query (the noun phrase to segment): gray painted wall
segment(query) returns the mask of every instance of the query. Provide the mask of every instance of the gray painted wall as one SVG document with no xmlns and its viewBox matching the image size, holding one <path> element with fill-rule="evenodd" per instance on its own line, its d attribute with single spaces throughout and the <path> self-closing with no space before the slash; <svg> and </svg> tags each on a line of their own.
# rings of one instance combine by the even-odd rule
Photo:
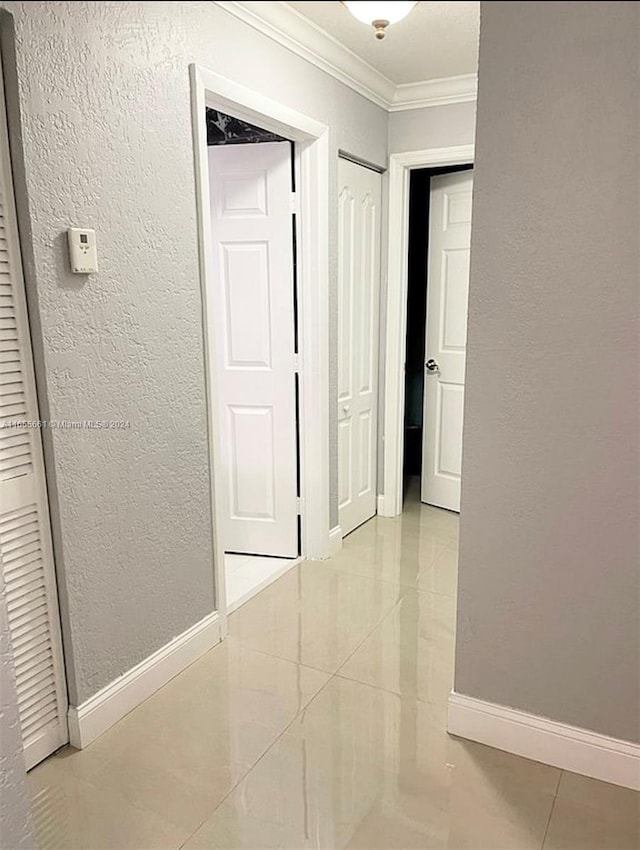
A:
<svg viewBox="0 0 640 850">
<path fill-rule="evenodd" d="M 32 243 L 25 254 L 35 324 L 41 334 L 37 359 L 45 368 L 42 418 L 73 420 L 130 420 L 130 429 L 112 432 L 83 430 L 49 432 L 47 449 L 57 497 L 53 499 L 54 529 L 71 704 L 77 705 L 210 612 L 214 606 L 202 342 L 188 66 L 195 61 L 330 125 L 333 161 L 331 210 L 337 211 L 337 148 L 383 165 L 386 159 L 387 113 L 209 2 L 36 3 L 2 2 L 15 19 L 17 70 L 24 153 L 28 168 L 17 179 L 27 192 Z M 101 272 L 85 281 L 68 273 L 63 231 L 73 225 L 96 227 Z M 330 410 L 336 411 L 336 213 L 332 221 L 330 253 L 331 377 Z M 337 523 L 336 422 L 331 423 L 331 523 Z"/>
<path fill-rule="evenodd" d="M 393 112 L 389 114 L 388 139 L 390 154 L 423 149 L 470 144 L 474 142 L 476 104 L 473 102 Z"/>
<path fill-rule="evenodd" d="M 455 691 L 627 740 L 639 740 L 639 690 L 638 415 L 639 149 L 639 5 L 634 2 L 486 2 L 482 4 L 476 170 L 469 317 Z"/>
<path fill-rule="evenodd" d="M 0 785 L 0 847 L 9 850 L 31 850 L 34 844 L 25 777 L 25 766 L 18 712 L 13 663 L 11 650 L 4 587 L 0 570 Z"/>
</svg>

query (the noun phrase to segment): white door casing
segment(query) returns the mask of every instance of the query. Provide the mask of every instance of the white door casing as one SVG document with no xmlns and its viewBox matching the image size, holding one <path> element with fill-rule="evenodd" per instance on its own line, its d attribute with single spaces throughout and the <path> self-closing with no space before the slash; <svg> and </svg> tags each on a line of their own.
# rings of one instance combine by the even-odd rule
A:
<svg viewBox="0 0 640 850">
<path fill-rule="evenodd" d="M 2 82 L 0 73 L 0 565 L 7 608 L 22 737 L 27 770 L 68 741 L 66 688 L 48 504 L 36 389 L 12 180 Z"/>
<path fill-rule="evenodd" d="M 338 450 L 339 522 L 344 536 L 376 513 L 377 420 L 378 382 L 378 328 L 380 281 L 380 242 L 381 174 L 341 158 L 339 162 L 338 331 Z"/>
<path fill-rule="evenodd" d="M 295 386 L 293 240 L 291 205 L 291 154 L 289 142 L 242 144 L 208 148 L 213 266 L 216 279 L 212 296 L 217 325 L 215 354 L 220 416 L 219 427 L 225 499 L 222 509 L 221 531 L 225 551 L 285 557 L 298 556 L 296 407 Z"/>
<path fill-rule="evenodd" d="M 460 511 L 461 469 L 468 299 L 473 177 L 472 170 L 431 178 L 429 244 L 424 382 L 423 449 L 421 493 L 421 501 L 455 511 Z"/>
</svg>

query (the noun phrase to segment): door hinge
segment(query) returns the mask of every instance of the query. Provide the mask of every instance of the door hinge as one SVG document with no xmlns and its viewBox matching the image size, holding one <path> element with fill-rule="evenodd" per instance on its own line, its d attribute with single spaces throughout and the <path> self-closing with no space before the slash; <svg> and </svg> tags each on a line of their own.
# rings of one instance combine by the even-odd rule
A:
<svg viewBox="0 0 640 850">
<path fill-rule="evenodd" d="M 297 514 L 301 516 L 303 512 L 304 505 L 304 501 L 302 497 L 298 496 L 296 500 L 296 502 Z"/>
<path fill-rule="evenodd" d="M 294 352 L 294 358 L 293 362 L 294 366 L 294 372 L 300 373 L 301 369 L 301 359 L 300 354 L 296 352 L 295 354 Z"/>
<path fill-rule="evenodd" d="M 298 193 L 292 192 L 290 195 L 290 212 L 293 214 L 299 214 L 299 198 Z"/>
</svg>

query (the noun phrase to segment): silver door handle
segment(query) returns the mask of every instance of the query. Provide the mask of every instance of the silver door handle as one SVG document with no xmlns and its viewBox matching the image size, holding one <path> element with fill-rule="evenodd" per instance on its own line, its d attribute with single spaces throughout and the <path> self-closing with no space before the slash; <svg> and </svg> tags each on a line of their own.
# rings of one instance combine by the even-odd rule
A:
<svg viewBox="0 0 640 850">
<path fill-rule="evenodd" d="M 430 372 L 439 372 L 440 368 L 437 362 L 433 359 L 429 359 L 425 364 L 426 369 Z"/>
</svg>

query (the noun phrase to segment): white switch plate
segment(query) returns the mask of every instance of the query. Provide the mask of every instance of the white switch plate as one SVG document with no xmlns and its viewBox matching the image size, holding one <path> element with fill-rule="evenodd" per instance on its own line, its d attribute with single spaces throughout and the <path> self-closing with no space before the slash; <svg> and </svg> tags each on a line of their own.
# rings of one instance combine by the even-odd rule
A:
<svg viewBox="0 0 640 850">
<path fill-rule="evenodd" d="M 95 231 L 93 229 L 79 228 L 69 228 L 68 233 L 69 255 L 70 259 L 71 271 L 77 274 L 89 274 L 98 272 L 97 251 Z"/>
</svg>

